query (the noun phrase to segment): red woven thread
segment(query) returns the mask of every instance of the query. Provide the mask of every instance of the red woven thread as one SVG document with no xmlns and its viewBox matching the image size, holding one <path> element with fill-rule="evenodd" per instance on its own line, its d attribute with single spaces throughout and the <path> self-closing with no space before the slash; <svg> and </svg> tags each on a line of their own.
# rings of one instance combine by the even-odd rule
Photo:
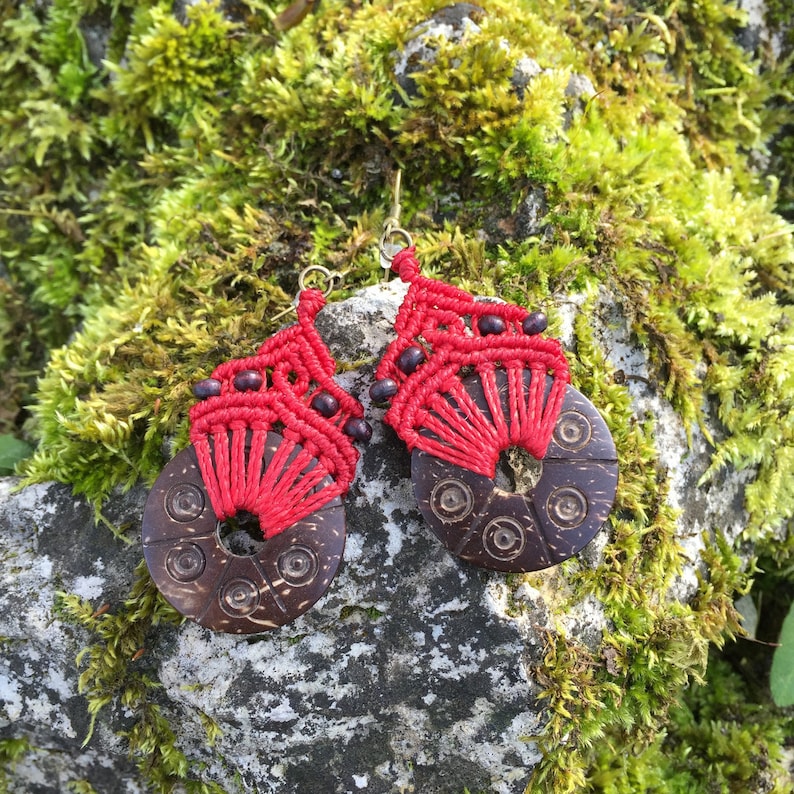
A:
<svg viewBox="0 0 794 794">
<path fill-rule="evenodd" d="M 391 343 L 377 369 L 376 378 L 392 378 L 400 386 L 384 418 L 411 449 L 415 448 L 493 479 L 500 453 L 512 445 L 521 446 L 538 459 L 545 457 L 571 375 L 559 340 L 523 333 L 522 322 L 530 312 L 516 305 L 475 301 L 470 294 L 447 283 L 421 276 L 413 247 L 397 253 L 391 267 L 410 285 L 395 322 L 397 339 Z M 470 368 L 479 375 L 490 415 L 485 415 L 472 400 L 461 382 L 461 369 Z M 428 359 L 408 376 L 395 365 L 401 353 L 412 344 L 422 347 Z M 495 315 L 505 320 L 506 330 L 499 334 L 481 335 L 477 321 L 482 315 Z M 528 388 L 524 385 L 524 372 L 531 373 Z M 500 394 L 498 378 L 506 378 Z"/>
<path fill-rule="evenodd" d="M 211 375 L 221 382 L 221 394 L 192 406 L 190 435 L 208 496 L 219 521 L 244 510 L 257 515 L 265 538 L 270 538 L 347 492 L 354 475 L 358 454 L 342 428 L 349 417 L 363 417 L 362 405 L 333 381 L 335 363 L 313 323 L 325 300 L 321 291 L 312 289 L 301 292 L 297 309 L 298 322 L 267 339 L 254 356 L 223 362 Z M 233 384 L 235 374 L 250 369 L 262 375 L 264 383 L 259 391 L 238 392 Z M 324 391 L 338 400 L 339 410 L 328 419 L 309 406 L 313 395 Z M 265 461 L 267 433 L 272 430 L 284 437 L 270 461 Z"/>
</svg>

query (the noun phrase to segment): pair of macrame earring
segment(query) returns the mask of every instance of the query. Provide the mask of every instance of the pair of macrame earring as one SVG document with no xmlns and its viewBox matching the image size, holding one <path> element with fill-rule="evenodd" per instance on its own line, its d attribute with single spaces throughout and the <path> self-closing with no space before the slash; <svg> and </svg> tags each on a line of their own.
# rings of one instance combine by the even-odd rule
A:
<svg viewBox="0 0 794 794">
<path fill-rule="evenodd" d="M 479 301 L 461 289 L 421 275 L 409 234 L 399 228 L 399 203 L 396 199 L 381 242 L 381 259 L 410 286 L 395 321 L 396 337 L 380 361 L 370 393 L 374 403 L 391 403 L 384 417 L 412 452 L 412 478 L 417 502 L 427 523 L 448 550 L 472 564 L 499 571 L 533 571 L 559 563 L 582 549 L 596 534 L 612 509 L 617 483 L 616 449 L 603 419 L 587 399 L 571 387 L 567 363 L 560 342 L 543 336 L 545 316 L 511 304 Z M 211 629 L 236 633 L 259 633 L 289 622 L 308 610 L 327 590 L 341 560 L 346 539 L 343 498 L 353 479 L 358 455 L 352 441 L 368 442 L 372 432 L 359 402 L 334 382 L 335 363 L 313 322 L 326 300 L 321 290 L 302 288 L 297 305 L 297 323 L 274 334 L 252 357 L 227 361 L 193 388 L 199 402 L 190 410 L 191 445 L 166 465 L 148 498 L 142 522 L 143 551 L 151 576 L 167 600 L 185 616 Z M 254 524 L 262 541 L 252 539 L 245 522 Z M 407 244 L 395 253 L 392 238 Z"/>
</svg>

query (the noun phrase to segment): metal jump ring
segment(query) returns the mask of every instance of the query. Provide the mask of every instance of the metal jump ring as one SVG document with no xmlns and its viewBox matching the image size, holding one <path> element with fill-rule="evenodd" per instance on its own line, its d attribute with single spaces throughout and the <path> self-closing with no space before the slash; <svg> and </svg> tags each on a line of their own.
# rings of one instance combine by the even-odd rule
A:
<svg viewBox="0 0 794 794">
<path fill-rule="evenodd" d="M 325 283 L 323 291 L 323 296 L 328 297 L 333 290 L 336 279 L 341 278 L 340 274 L 332 271 L 321 265 L 312 264 L 308 266 L 301 271 L 298 278 L 298 284 L 301 291 L 305 290 L 308 287 L 306 281 L 308 276 L 317 273 L 321 274 L 324 279 Z"/>
<path fill-rule="evenodd" d="M 393 228 L 386 228 L 383 233 L 379 241 L 379 249 L 381 257 L 390 264 L 397 252 L 392 252 L 387 246 L 392 237 L 400 238 L 405 244 L 404 249 L 413 245 L 413 241 L 409 232 L 399 227 Z"/>
</svg>

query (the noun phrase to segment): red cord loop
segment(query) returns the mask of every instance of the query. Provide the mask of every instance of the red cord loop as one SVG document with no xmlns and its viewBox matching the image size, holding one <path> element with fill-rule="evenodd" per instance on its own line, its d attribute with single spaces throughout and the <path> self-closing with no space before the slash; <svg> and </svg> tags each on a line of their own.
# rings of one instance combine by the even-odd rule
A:
<svg viewBox="0 0 794 794">
<path fill-rule="evenodd" d="M 302 290 L 297 308 L 298 322 L 267 339 L 254 356 L 224 362 L 215 369 L 211 377 L 221 383 L 221 395 L 209 397 L 190 409 L 190 435 L 207 493 L 218 519 L 222 521 L 243 510 L 257 515 L 265 538 L 272 537 L 348 491 L 359 455 L 342 429 L 349 418 L 364 416 L 361 404 L 334 382 L 335 363 L 313 322 L 326 301 L 320 289 Z M 248 370 L 261 374 L 263 383 L 258 390 L 239 391 L 234 385 L 235 374 Z M 337 400 L 338 410 L 328 418 L 310 406 L 314 393 L 325 392 Z M 278 433 L 283 439 L 274 451 L 266 446 L 270 431 Z"/>
<path fill-rule="evenodd" d="M 411 450 L 417 448 L 443 460 L 492 478 L 501 452 L 513 445 L 521 446 L 538 459 L 545 457 L 571 375 L 559 340 L 523 333 L 522 324 L 530 312 L 518 305 L 475 301 L 471 294 L 452 285 L 421 275 L 414 247 L 401 250 L 393 259 L 391 268 L 410 285 L 395 322 L 397 337 L 387 350 L 378 367 L 375 377 L 393 379 L 400 387 L 384 417 Z M 460 380 L 469 372 L 480 376 L 490 418 L 474 403 Z M 408 375 L 397 365 L 401 353 L 411 346 L 421 347 L 427 359 Z M 489 314 L 505 321 L 501 333 L 482 333 L 477 320 Z M 504 376 L 507 385 L 496 382 Z"/>
</svg>

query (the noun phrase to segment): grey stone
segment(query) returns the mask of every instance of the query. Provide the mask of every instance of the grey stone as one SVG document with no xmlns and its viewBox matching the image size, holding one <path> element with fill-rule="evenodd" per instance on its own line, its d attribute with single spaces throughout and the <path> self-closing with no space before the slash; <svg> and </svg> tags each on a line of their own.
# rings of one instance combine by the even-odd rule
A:
<svg viewBox="0 0 794 794">
<path fill-rule="evenodd" d="M 576 73 L 572 73 L 566 86 L 565 95 L 567 102 L 563 115 L 563 126 L 566 130 L 571 127 L 575 119 L 583 113 L 589 100 L 597 93 L 592 81 L 585 75 Z"/>
<path fill-rule="evenodd" d="M 112 735 L 102 747 L 95 742 L 84 750 L 80 748 L 89 726 L 85 700 L 78 694 L 75 658 L 85 641 L 83 633 L 59 621 L 53 612 L 57 591 L 67 591 L 101 603 L 121 600 L 130 587 L 133 567 L 141 556 L 137 547 L 122 545 L 106 527 L 95 524 L 93 511 L 83 500 L 74 498 L 67 486 L 54 484 L 32 486 L 18 492 L 16 478 L 0 478 L 0 638 L 3 653 L 0 659 L 0 737 L 27 738 L 37 749 L 17 765 L 11 790 L 31 794 L 65 791 L 68 782 L 88 778 L 101 791 L 135 790 L 135 773 L 118 738 Z M 110 518 L 134 520 L 143 503 L 143 492 L 139 489 L 116 500 L 107 513 Z"/>
<path fill-rule="evenodd" d="M 548 212 L 548 207 L 544 189 L 537 187 L 530 190 L 517 209 L 514 215 L 514 237 L 518 240 L 523 240 L 529 237 L 550 234 L 550 226 L 543 221 Z"/>
<path fill-rule="evenodd" d="M 396 80 L 407 96 L 412 97 L 417 96 L 418 90 L 414 75 L 436 61 L 439 40 L 464 43 L 467 35 L 480 32 L 481 28 L 479 24 L 487 12 L 479 6 L 469 3 L 461 2 L 439 9 L 430 18 L 414 27 L 409 33 L 405 47 L 401 52 L 395 53 L 393 70 Z M 597 93 L 592 81 L 584 74 L 572 73 L 569 78 L 564 92 L 566 99 L 565 105 L 560 108 L 564 129 L 569 128 L 576 114 L 581 113 L 587 101 Z M 523 100 L 527 88 L 535 77 L 551 70 L 543 69 L 537 61 L 527 55 L 522 55 L 517 60 L 511 79 L 512 86 L 519 98 Z M 508 44 L 503 41 L 500 46 L 509 49 Z"/>
<path fill-rule="evenodd" d="M 542 68 L 534 59 L 524 56 L 517 61 L 511 80 L 513 86 L 519 98 L 523 100 L 524 96 L 524 92 L 531 80 L 542 72 Z"/>
<path fill-rule="evenodd" d="M 594 96 L 596 91 L 591 80 L 585 75 L 573 73 L 570 77 L 565 90 L 565 95 L 572 98 L 587 100 Z"/>
<path fill-rule="evenodd" d="M 463 39 L 467 32 L 479 32 L 480 28 L 477 22 L 485 13 L 481 7 L 465 2 L 451 5 L 440 9 L 427 20 L 414 27 L 409 34 L 408 41 L 403 51 L 397 56 L 394 68 L 394 73 L 398 83 L 408 96 L 417 96 L 417 87 L 412 75 L 434 61 L 437 53 L 436 41 L 440 39 L 457 42 Z"/>
<path fill-rule="evenodd" d="M 102 10 L 98 10 L 83 17 L 80 23 L 80 30 L 89 60 L 97 69 L 101 68 L 103 60 L 107 57 L 107 51 L 111 33 L 111 19 Z"/>
<path fill-rule="evenodd" d="M 736 541 L 746 526 L 748 517 L 743 505 L 745 485 L 753 479 L 754 471 L 737 472 L 727 469 L 717 473 L 707 485 L 701 485 L 701 479 L 709 467 L 714 448 L 699 427 L 691 427 L 691 443 L 683 421 L 663 395 L 644 353 L 633 341 L 628 321 L 616 295 L 607 288 L 602 288 L 595 314 L 598 318 L 596 338 L 616 371 L 623 374 L 638 419 L 651 418 L 654 422 L 654 437 L 659 459 L 658 468 L 670 478 L 668 501 L 679 512 L 677 540 L 686 559 L 690 561 L 673 589 L 673 595 L 683 602 L 693 596 L 698 586 L 697 573 L 701 551 L 704 545 L 704 532 L 719 528 L 730 542 Z M 710 406 L 703 404 L 704 425 L 716 441 L 724 434 Z"/>
<path fill-rule="evenodd" d="M 783 49 L 782 33 L 778 31 L 772 32 L 766 22 L 767 7 L 768 3 L 764 0 L 739 0 L 738 7 L 746 13 L 746 24 L 740 31 L 738 42 L 748 52 L 758 55 L 762 49 L 767 48 L 775 59 L 779 59 Z"/>
<path fill-rule="evenodd" d="M 345 502 L 348 534 L 342 567 L 325 596 L 296 621 L 272 632 L 244 638 L 214 633 L 193 623 L 158 628 L 146 653 L 136 664 L 163 685 L 158 701 L 177 734 L 178 744 L 204 776 L 234 791 L 286 794 L 304 792 L 457 792 L 462 790 L 521 793 L 540 755 L 532 740 L 546 720 L 532 671 L 542 660 L 544 627 L 559 627 L 571 638 L 597 650 L 606 621 L 601 604 L 591 597 L 556 615 L 556 593 L 565 580 L 557 567 L 512 590 L 502 575 L 467 566 L 446 552 L 422 521 L 411 490 L 409 453 L 367 398 L 377 358 L 393 337 L 392 324 L 406 287 L 395 281 L 370 288 L 322 310 L 317 325 L 338 361 L 367 362 L 338 376 L 343 386 L 360 397 L 375 431 L 371 443 L 361 451 L 358 475 Z M 3 561 L 0 624 L 4 652 L 0 667 L 0 736 L 27 736 L 39 749 L 15 769 L 12 791 L 55 793 L 71 780 L 86 779 L 101 791 L 137 791 L 140 785 L 118 732 L 129 725 L 129 715 L 116 705 L 104 709 L 88 746 L 81 747 L 88 725 L 84 699 L 77 692 L 76 656 L 88 637 L 52 612 L 57 590 L 77 593 L 97 604 L 117 604 L 127 594 L 141 550 L 117 541 L 104 527 L 95 527 L 91 509 L 61 485 L 34 486 L 14 493 L 15 479 L 0 480 L 0 557 Z M 679 537 L 691 559 L 676 595 L 692 597 L 701 542 L 692 535 L 699 527 L 726 526 L 733 532 L 741 523 L 741 480 L 717 483 L 704 495 L 694 487 L 709 458 L 700 440 L 687 456 L 682 423 L 651 383 L 643 354 L 631 345 L 627 323 L 612 296 L 604 292 L 599 310 L 601 342 L 628 376 L 638 416 L 657 416 L 660 455 L 671 476 L 671 500 L 683 508 Z M 112 521 L 139 525 L 147 491 L 140 486 L 107 506 Z M 580 565 L 596 565 L 610 539 L 602 531 L 580 556 Z M 569 344 L 576 301 L 562 306 L 563 341 Z M 203 725 L 209 717 L 223 733 L 210 748 Z M 508 605 L 517 601 L 527 609 L 518 617 Z"/>
</svg>

